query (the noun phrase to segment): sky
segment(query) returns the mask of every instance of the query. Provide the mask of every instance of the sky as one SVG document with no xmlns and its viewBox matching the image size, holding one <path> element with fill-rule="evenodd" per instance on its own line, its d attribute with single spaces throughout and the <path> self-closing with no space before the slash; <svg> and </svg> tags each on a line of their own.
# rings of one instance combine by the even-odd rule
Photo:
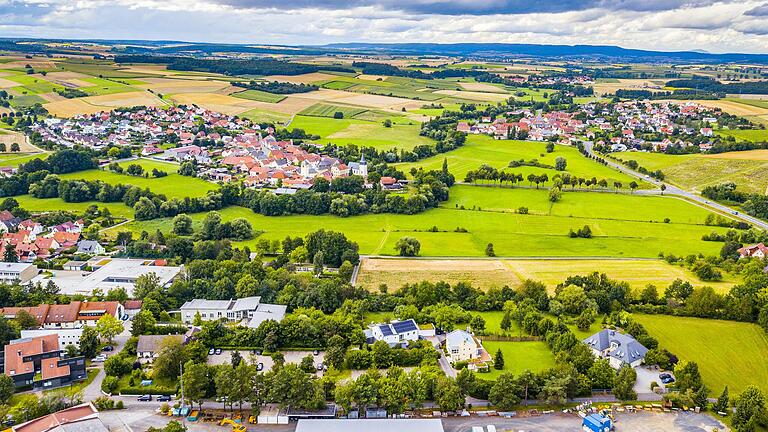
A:
<svg viewBox="0 0 768 432">
<path fill-rule="evenodd" d="M 371 0 L 137 0 L 0 0 L 0 37 L 89 39 L 176 40 L 184 41 L 259 44 L 307 45 L 346 42 L 424 42 L 443 43 L 476 42 L 615 45 L 628 48 L 668 51 L 683 50 L 704 50 L 710 52 L 768 53 L 768 5 L 767 1 L 652 0 Z"/>
</svg>

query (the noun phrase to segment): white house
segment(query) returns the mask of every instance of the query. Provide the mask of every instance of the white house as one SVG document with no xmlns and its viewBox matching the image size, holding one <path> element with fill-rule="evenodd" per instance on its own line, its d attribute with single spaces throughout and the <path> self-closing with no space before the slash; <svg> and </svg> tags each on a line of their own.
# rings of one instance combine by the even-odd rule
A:
<svg viewBox="0 0 768 432">
<path fill-rule="evenodd" d="M 83 329 L 81 326 L 76 328 L 70 328 L 48 329 L 47 328 L 35 329 L 21 330 L 21 337 L 22 339 L 39 337 L 54 334 L 58 336 L 59 345 L 60 349 L 65 350 L 67 346 L 72 345 L 79 349 L 80 345 L 80 339 L 82 335 Z"/>
<path fill-rule="evenodd" d="M 759 244 L 747 246 L 741 248 L 736 251 L 740 254 L 740 258 L 747 258 L 751 257 L 760 258 L 765 258 L 768 254 L 768 246 L 766 246 L 762 243 Z"/>
<path fill-rule="evenodd" d="M 452 363 L 461 362 L 469 362 L 469 369 L 475 370 L 486 365 L 492 361 L 491 357 L 484 348 L 481 342 L 470 333 L 463 330 L 454 330 L 446 335 L 446 348 L 448 360 Z"/>
<path fill-rule="evenodd" d="M 188 324 L 193 323 L 198 312 L 202 321 L 208 321 L 222 319 L 229 321 L 247 321 L 247 325 L 254 328 L 259 326 L 263 321 L 271 319 L 280 322 L 285 315 L 286 306 L 282 305 L 268 304 L 260 302 L 260 297 L 247 297 L 242 299 L 218 300 L 214 300 L 196 299 L 186 302 L 180 309 L 182 321 Z"/>
<path fill-rule="evenodd" d="M 393 347 L 399 345 L 403 346 L 407 345 L 409 341 L 413 341 L 435 335 L 434 325 L 429 328 L 420 328 L 413 319 L 406 320 L 380 324 L 371 324 L 364 332 L 368 343 L 371 344 L 377 341 L 382 340 L 386 342 Z"/>
<path fill-rule="evenodd" d="M 106 252 L 105 248 L 96 241 L 88 240 L 82 240 L 76 245 L 78 246 L 77 253 L 82 254 L 94 255 L 103 254 Z"/>
<path fill-rule="evenodd" d="M 617 331 L 609 329 L 605 329 L 597 333 L 582 341 L 592 350 L 593 355 L 598 358 L 606 358 L 614 369 L 619 369 L 625 364 L 634 368 L 642 364 L 648 349 L 641 344 L 630 335 L 621 333 Z"/>
</svg>

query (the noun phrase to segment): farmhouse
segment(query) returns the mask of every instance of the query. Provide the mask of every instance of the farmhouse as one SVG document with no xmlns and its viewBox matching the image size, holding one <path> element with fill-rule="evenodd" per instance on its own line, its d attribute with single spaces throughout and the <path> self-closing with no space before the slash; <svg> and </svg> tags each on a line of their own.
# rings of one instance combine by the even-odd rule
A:
<svg viewBox="0 0 768 432">
<path fill-rule="evenodd" d="M 13 340 L 4 347 L 4 374 L 12 378 L 16 387 L 30 386 L 34 389 L 48 389 L 63 386 L 82 379 L 86 378 L 85 359 L 81 357 L 67 358 L 64 351 L 60 349 L 58 338 L 54 333 L 46 336 Z"/>
<path fill-rule="evenodd" d="M 223 319 L 234 322 L 247 321 L 247 325 L 252 328 L 256 328 L 264 321 L 268 320 L 281 321 L 285 315 L 287 306 L 281 305 L 261 303 L 260 297 L 245 297 L 247 298 L 224 300 L 214 300 L 196 299 L 186 302 L 180 309 L 182 321 L 187 324 L 193 323 L 197 315 L 204 321 L 209 321 Z"/>
<path fill-rule="evenodd" d="M 364 331 L 367 343 L 371 344 L 381 340 L 387 342 L 392 347 L 399 346 L 403 347 L 407 346 L 409 341 L 415 341 L 421 338 L 429 337 L 435 335 L 434 328 L 422 330 L 413 319 L 401 321 L 395 321 L 391 323 L 377 324 L 372 324 Z"/>
<path fill-rule="evenodd" d="M 492 362 L 491 356 L 487 352 L 483 346 L 481 341 L 467 331 L 461 330 L 455 330 L 447 334 L 446 339 L 446 348 L 448 360 L 452 363 L 463 362 L 469 362 L 469 370 L 476 370 L 483 367 Z"/>
<path fill-rule="evenodd" d="M 752 257 L 759 258 L 765 258 L 768 254 L 768 246 L 766 246 L 762 243 L 759 244 L 748 246 L 743 247 L 737 250 L 741 258 L 748 258 Z"/>
<path fill-rule="evenodd" d="M 583 341 L 592 351 L 596 358 L 607 358 L 613 368 L 618 369 L 625 365 L 636 367 L 643 363 L 645 355 L 648 349 L 641 344 L 630 335 L 621 333 L 617 331 L 609 329 L 605 329 L 596 333 Z"/>
</svg>

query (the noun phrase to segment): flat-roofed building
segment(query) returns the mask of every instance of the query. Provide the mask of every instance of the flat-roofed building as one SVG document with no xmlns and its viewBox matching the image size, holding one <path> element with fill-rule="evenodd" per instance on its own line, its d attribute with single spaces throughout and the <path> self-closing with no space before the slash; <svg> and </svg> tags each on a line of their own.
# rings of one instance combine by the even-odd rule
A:
<svg viewBox="0 0 768 432">
<path fill-rule="evenodd" d="M 209 321 L 223 319 L 235 322 L 243 322 L 253 328 L 258 327 L 265 320 L 281 321 L 285 315 L 286 306 L 282 305 L 260 303 L 260 297 L 247 297 L 242 299 L 218 300 L 195 299 L 185 303 L 180 309 L 182 321 L 188 324 L 193 323 L 198 314 L 203 321 Z"/>
<path fill-rule="evenodd" d="M 27 263 L 22 263 L 0 262 L 0 282 L 8 283 L 12 283 L 16 281 L 23 283 L 29 282 L 31 280 L 38 274 L 38 269 L 36 265 Z"/>
<path fill-rule="evenodd" d="M 85 361 L 83 357 L 67 358 L 65 352 L 60 349 L 56 333 L 38 337 L 17 339 L 10 342 L 4 348 L 4 373 L 13 379 L 16 388 L 29 387 L 36 390 L 60 387 L 86 378 Z"/>
<path fill-rule="evenodd" d="M 80 345 L 80 341 L 83 331 L 82 326 L 77 328 L 41 329 L 35 329 L 21 330 L 21 338 L 31 338 L 43 336 L 47 336 L 53 334 L 58 337 L 59 347 L 63 350 L 65 350 L 67 346 L 72 345 L 79 349 Z"/>
</svg>

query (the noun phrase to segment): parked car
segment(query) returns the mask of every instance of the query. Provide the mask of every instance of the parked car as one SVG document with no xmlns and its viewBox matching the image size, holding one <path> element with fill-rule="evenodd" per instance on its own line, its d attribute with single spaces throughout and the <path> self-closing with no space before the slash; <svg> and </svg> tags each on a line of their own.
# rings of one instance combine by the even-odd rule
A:
<svg viewBox="0 0 768 432">
<path fill-rule="evenodd" d="M 660 375 L 659 373 L 659 378 L 663 384 L 669 384 L 675 382 L 674 378 L 671 374 L 667 373 L 661 373 Z"/>
<path fill-rule="evenodd" d="M 161 395 L 157 396 L 156 400 L 160 402 L 168 402 L 172 400 L 171 396 L 169 395 Z"/>
<path fill-rule="evenodd" d="M 264 364 L 260 362 L 259 362 L 256 367 L 257 372 L 258 371 L 262 371 L 264 367 Z"/>
<path fill-rule="evenodd" d="M 103 351 L 109 352 L 114 351 L 114 347 L 110 345 L 106 345 L 102 350 Z"/>
<path fill-rule="evenodd" d="M 215 354 L 215 350 L 214 348 L 210 348 L 208 352 L 208 355 L 213 355 Z"/>
<path fill-rule="evenodd" d="M 129 319 L 129 315 L 128 314 L 124 314 L 122 317 L 123 322 L 124 321 L 127 321 Z"/>
<path fill-rule="evenodd" d="M 137 401 L 152 401 L 152 396 L 147 394 L 148 395 L 142 395 L 137 397 Z"/>
<path fill-rule="evenodd" d="M 97 356 L 92 359 L 92 362 L 97 363 L 106 361 L 107 358 L 108 357 L 102 354 Z"/>
<path fill-rule="evenodd" d="M 316 349 L 316 350 L 313 351 L 313 355 L 315 356 L 319 355 L 320 351 Z"/>
<path fill-rule="evenodd" d="M 320 364 L 317 364 L 316 369 L 319 371 L 323 371 L 324 369 L 324 365 L 322 363 L 318 363 Z"/>
<path fill-rule="evenodd" d="M 217 348 L 216 347 L 215 352 L 216 355 L 220 355 L 222 353 L 222 349 L 221 348 Z"/>
</svg>

